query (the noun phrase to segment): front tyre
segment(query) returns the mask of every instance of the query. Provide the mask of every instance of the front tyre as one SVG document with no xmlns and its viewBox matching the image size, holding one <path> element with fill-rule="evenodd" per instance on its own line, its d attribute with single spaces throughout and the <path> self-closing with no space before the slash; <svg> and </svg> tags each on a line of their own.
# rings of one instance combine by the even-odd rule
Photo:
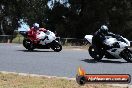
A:
<svg viewBox="0 0 132 88">
<path fill-rule="evenodd" d="M 23 46 L 30 51 L 33 51 L 34 47 L 34 46 L 31 40 L 27 39 L 24 39 L 23 42 Z"/>
<path fill-rule="evenodd" d="M 92 58 L 94 58 L 95 52 L 95 50 L 93 46 L 90 46 L 88 49 L 89 53 Z"/>
<path fill-rule="evenodd" d="M 51 49 L 55 51 L 56 52 L 60 52 L 62 49 L 62 47 L 58 42 L 54 41 L 51 43 Z"/>
<path fill-rule="evenodd" d="M 94 58 L 95 61 L 101 61 L 101 60 L 103 57 L 103 55 L 99 52 L 92 46 L 90 46 L 88 50 L 91 57 Z"/>
<path fill-rule="evenodd" d="M 128 62 L 132 63 L 132 52 L 130 50 L 126 49 L 121 52 L 121 57 Z"/>
</svg>

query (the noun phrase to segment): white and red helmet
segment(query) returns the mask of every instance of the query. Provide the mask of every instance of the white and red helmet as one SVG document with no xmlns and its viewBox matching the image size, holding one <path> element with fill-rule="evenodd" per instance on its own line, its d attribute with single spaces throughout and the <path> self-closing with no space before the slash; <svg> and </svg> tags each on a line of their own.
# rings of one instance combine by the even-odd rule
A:
<svg viewBox="0 0 132 88">
<path fill-rule="evenodd" d="M 33 26 L 35 29 L 39 29 L 39 24 L 38 23 L 34 23 Z"/>
</svg>

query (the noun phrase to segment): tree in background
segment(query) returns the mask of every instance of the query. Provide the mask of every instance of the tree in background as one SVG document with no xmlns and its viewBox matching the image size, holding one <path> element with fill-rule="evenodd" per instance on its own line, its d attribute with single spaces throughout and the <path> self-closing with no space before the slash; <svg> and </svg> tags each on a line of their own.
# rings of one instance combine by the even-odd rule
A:
<svg viewBox="0 0 132 88">
<path fill-rule="evenodd" d="M 126 36 L 126 34 L 129 39 L 131 38 L 131 33 L 130 33 L 132 29 L 131 22 L 132 24 L 132 19 L 130 19 L 132 15 L 132 1 L 130 0 L 69 0 L 69 7 L 65 7 L 65 5 L 61 5 L 57 3 L 56 2 L 51 12 L 51 14 L 49 14 L 49 17 L 52 17 L 51 21 L 54 21 L 55 18 L 57 21 L 52 23 L 54 24 L 56 29 L 59 33 L 61 37 L 73 37 L 82 38 L 87 34 L 92 34 L 99 29 L 102 24 L 110 23 L 109 24 L 110 31 L 121 34 L 121 35 Z M 127 34 L 128 33 L 130 34 Z"/>
<path fill-rule="evenodd" d="M 8 0 L 2 0 L 4 1 L 0 1 L 0 31 L 1 29 L 0 34 L 4 34 L 2 35 L 7 34 L 13 34 L 13 33 L 14 30 L 12 30 L 16 28 L 16 26 L 15 22 L 16 24 L 14 16 L 15 17 L 16 16 L 15 12 L 15 8 L 12 1 Z"/>
<path fill-rule="evenodd" d="M 128 20 L 130 21 L 130 16 L 132 16 L 132 14 L 130 14 L 132 11 L 132 1 L 128 0 L 69 0 L 69 2 L 71 5 L 71 7 L 72 11 L 78 13 L 78 20 L 75 21 L 78 21 L 78 25 L 76 27 L 77 32 L 76 33 L 79 37 L 83 37 L 85 34 L 89 34 L 95 32 L 102 24 L 109 23 L 110 29 L 112 31 L 117 33 L 122 34 L 124 33 L 125 36 L 129 34 L 127 34 L 123 32 L 126 31 L 131 31 L 130 25 L 129 25 Z M 128 24 L 129 26 L 128 28 Z M 131 21 L 132 23 L 132 20 Z"/>
<path fill-rule="evenodd" d="M 4 1 L 0 1 L 0 24 L 1 22 L 0 30 L 0 34 L 5 35 L 5 34 L 8 35 L 12 35 L 15 29 L 16 31 L 19 25 L 18 24 L 18 20 L 22 19 L 26 20 L 29 24 L 30 25 L 31 25 L 35 22 L 37 22 L 41 25 L 39 26 L 43 26 L 44 25 L 43 21 L 45 17 L 45 11 L 47 7 L 48 9 L 47 2 L 49 1 L 45 0 L 2 0 Z"/>
<path fill-rule="evenodd" d="M 97 30 L 99 29 L 101 24 L 109 23 L 109 27 L 111 31 L 115 32 L 128 37 L 130 39 L 132 36 L 132 18 L 132 1 L 130 0 L 68 0 L 70 1 L 64 0 L 2 0 L 4 1 L 0 1 L 0 34 L 13 34 L 14 30 L 17 29 L 18 25 L 18 21 L 19 19 L 23 19 L 27 21 L 30 26 L 35 22 L 39 23 L 41 27 L 45 27 L 50 30 L 55 32 L 56 31 L 59 36 L 62 37 L 71 37 L 82 38 L 87 34 L 92 34 Z"/>
</svg>

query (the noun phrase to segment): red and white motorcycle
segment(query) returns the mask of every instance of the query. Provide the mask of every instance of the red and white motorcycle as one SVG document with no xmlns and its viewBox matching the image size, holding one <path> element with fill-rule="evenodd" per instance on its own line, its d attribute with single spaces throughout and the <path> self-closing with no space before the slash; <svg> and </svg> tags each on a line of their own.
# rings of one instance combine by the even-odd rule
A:
<svg viewBox="0 0 132 88">
<path fill-rule="evenodd" d="M 38 49 L 50 49 L 50 48 L 56 52 L 60 52 L 62 50 L 62 46 L 61 45 L 56 39 L 56 37 L 54 33 L 48 30 L 47 29 L 47 33 L 46 31 L 45 33 L 41 31 L 37 36 L 38 40 L 39 39 L 41 40 L 37 43 L 36 43 L 32 40 L 31 40 L 29 35 L 28 37 L 28 31 L 20 31 L 19 33 L 24 36 L 23 45 L 25 48 L 31 51 L 37 48 Z M 46 39 L 45 37 L 46 35 Z"/>
</svg>

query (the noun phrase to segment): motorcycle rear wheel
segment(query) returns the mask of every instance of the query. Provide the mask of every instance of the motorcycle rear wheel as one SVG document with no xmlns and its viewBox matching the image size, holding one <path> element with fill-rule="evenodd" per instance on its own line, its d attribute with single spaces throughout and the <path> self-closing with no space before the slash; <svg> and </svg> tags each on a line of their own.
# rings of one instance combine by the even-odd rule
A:
<svg viewBox="0 0 132 88">
<path fill-rule="evenodd" d="M 23 46 L 27 49 L 29 50 L 27 51 L 33 51 L 35 48 L 31 40 L 27 39 L 24 39 L 23 42 Z"/>
</svg>

